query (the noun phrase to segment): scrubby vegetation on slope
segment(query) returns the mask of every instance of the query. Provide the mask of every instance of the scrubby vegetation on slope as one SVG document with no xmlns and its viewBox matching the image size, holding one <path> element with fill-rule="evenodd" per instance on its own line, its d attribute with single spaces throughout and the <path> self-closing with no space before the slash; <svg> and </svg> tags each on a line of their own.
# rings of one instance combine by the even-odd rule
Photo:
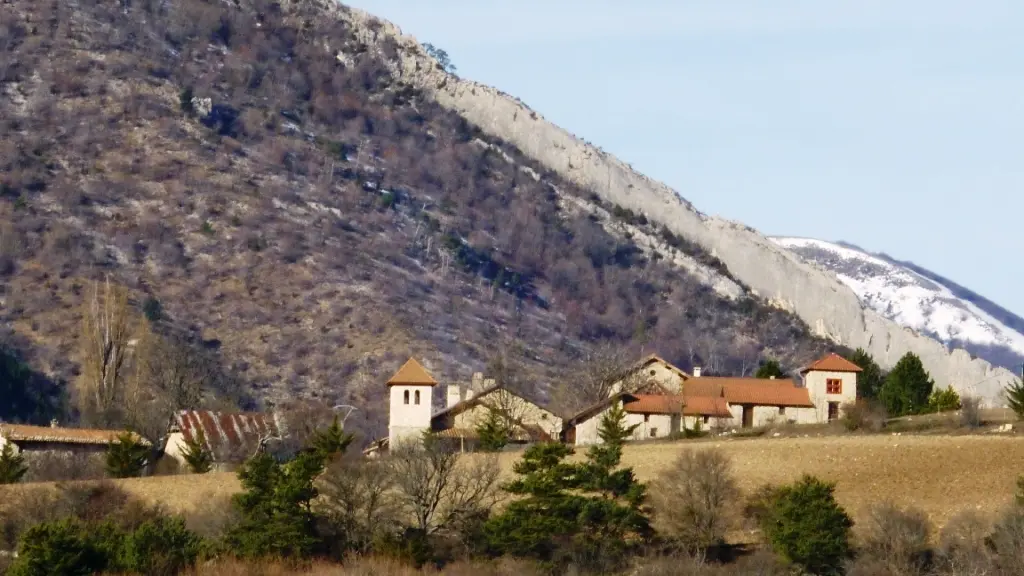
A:
<svg viewBox="0 0 1024 576">
<path fill-rule="evenodd" d="M 391 78 L 344 23 L 306 2 L 159 0 L 58 2 L 17 0 L 0 5 L 0 131 L 0 254 L 4 284 L 0 317 L 31 344 L 25 348 L 37 368 L 72 380 L 84 280 L 106 274 L 132 289 L 136 303 L 160 311 L 162 330 L 182 334 L 196 348 L 218 356 L 224 370 L 248 382 L 257 398 L 275 401 L 299 395 L 359 403 L 364 426 L 379 432 L 384 378 L 408 353 L 431 359 L 438 377 L 463 379 L 511 340 L 522 342 L 521 362 L 536 380 L 553 380 L 593 342 L 644 343 L 685 367 L 702 364 L 707 372 L 749 373 L 766 352 L 790 366 L 819 354 L 828 346 L 791 315 L 749 298 L 724 299 L 694 277 L 609 229 L 610 219 L 636 218 L 618 209 L 607 219 L 563 209 L 560 197 L 588 199 L 590 195 L 526 160 L 511 146 L 485 138 L 475 127 Z M 665 236 L 666 250 L 679 250 L 727 274 L 720 262 L 675 236 Z"/>
</svg>

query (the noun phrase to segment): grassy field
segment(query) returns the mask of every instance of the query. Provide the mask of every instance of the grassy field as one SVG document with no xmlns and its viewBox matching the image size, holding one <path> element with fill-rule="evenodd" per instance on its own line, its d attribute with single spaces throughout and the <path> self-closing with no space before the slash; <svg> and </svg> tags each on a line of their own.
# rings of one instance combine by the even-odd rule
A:
<svg viewBox="0 0 1024 576">
<path fill-rule="evenodd" d="M 868 504 L 888 499 L 917 506 L 924 510 L 938 527 L 961 510 L 972 509 L 984 513 L 994 513 L 1012 499 L 1018 475 L 1024 474 L 1024 437 L 985 435 L 893 435 L 708 440 L 627 445 L 623 463 L 633 467 L 641 480 L 651 480 L 683 450 L 718 447 L 731 456 L 735 474 L 744 490 L 749 491 L 764 483 L 780 483 L 793 480 L 806 473 L 837 482 L 837 499 L 856 519 L 861 518 Z M 212 473 L 203 475 L 163 476 L 116 481 L 130 492 L 148 501 L 161 503 L 175 511 L 192 512 L 226 498 L 239 489 L 237 478 L 233 473 Z M 500 456 L 502 469 L 511 475 L 511 466 L 519 457 L 519 453 L 505 453 Z M 6 488 L 15 491 L 28 484 Z"/>
</svg>

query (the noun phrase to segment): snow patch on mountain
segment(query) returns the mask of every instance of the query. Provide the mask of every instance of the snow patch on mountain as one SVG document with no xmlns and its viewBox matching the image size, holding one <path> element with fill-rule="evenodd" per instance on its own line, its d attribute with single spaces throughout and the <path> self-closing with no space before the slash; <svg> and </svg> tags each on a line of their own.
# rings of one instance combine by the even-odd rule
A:
<svg viewBox="0 0 1024 576">
<path fill-rule="evenodd" d="M 988 347 L 1007 348 L 1019 355 L 1024 355 L 1024 334 L 1006 325 L 971 302 L 959 297 L 948 288 L 894 261 L 847 246 L 821 240 L 789 237 L 772 237 L 774 242 L 794 252 L 805 261 L 835 273 L 839 280 L 851 288 L 866 306 L 901 325 L 934 337 L 949 345 L 968 343 Z"/>
</svg>

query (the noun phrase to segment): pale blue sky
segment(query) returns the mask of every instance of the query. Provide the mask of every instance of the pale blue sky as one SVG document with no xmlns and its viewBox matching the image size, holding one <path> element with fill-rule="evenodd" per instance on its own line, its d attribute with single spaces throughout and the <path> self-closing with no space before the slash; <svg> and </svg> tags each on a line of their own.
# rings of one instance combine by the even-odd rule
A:
<svg viewBox="0 0 1024 576">
<path fill-rule="evenodd" d="M 846 241 L 916 263 L 948 277 L 1024 316 L 1024 245 L 1019 224 L 1024 216 L 1024 0 L 517 0 L 358 0 L 347 3 L 398 24 L 404 32 L 447 51 L 459 74 L 513 94 L 553 122 L 627 161 L 640 171 L 671 186 L 702 211 L 746 223 L 767 234 L 805 236 Z"/>
</svg>

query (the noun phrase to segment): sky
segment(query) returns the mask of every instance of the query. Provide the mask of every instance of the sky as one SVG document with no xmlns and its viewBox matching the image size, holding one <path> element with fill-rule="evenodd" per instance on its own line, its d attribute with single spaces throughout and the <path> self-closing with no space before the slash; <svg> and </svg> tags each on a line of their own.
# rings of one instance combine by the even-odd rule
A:
<svg viewBox="0 0 1024 576">
<path fill-rule="evenodd" d="M 397 24 L 404 32 L 447 51 L 460 76 L 493 86 L 513 95 L 552 122 L 614 154 L 644 174 L 668 184 L 703 212 L 745 223 L 766 234 L 840 240 L 916 263 L 951 279 L 1024 316 L 1024 97 L 1024 2 L 1015 0 L 594 0 L 356 0 L 345 2 Z"/>
</svg>

